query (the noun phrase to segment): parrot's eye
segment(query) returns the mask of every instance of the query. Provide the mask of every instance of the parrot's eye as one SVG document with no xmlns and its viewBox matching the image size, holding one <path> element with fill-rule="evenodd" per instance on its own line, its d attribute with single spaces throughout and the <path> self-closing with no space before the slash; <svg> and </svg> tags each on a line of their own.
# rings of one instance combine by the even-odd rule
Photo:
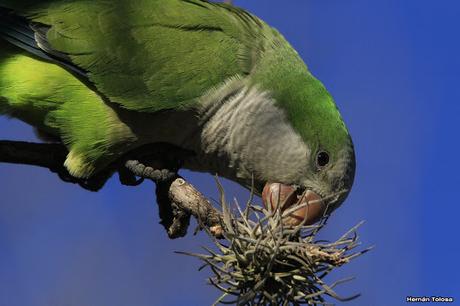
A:
<svg viewBox="0 0 460 306">
<path fill-rule="evenodd" d="M 322 168 L 323 167 L 324 167 L 329 163 L 330 159 L 328 152 L 322 151 L 318 153 L 317 158 L 317 166 Z"/>
</svg>

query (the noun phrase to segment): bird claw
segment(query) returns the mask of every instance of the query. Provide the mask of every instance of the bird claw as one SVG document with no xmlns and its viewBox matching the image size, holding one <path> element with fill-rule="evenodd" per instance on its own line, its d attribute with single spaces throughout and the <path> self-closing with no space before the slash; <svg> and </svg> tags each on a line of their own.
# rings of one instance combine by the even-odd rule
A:
<svg viewBox="0 0 460 306">
<path fill-rule="evenodd" d="M 118 170 L 119 178 L 121 184 L 125 186 L 129 186 L 133 187 L 138 186 L 145 180 L 144 178 L 140 178 L 138 179 L 135 174 L 132 173 L 128 168 L 124 167 L 120 167 Z"/>
<path fill-rule="evenodd" d="M 128 160 L 125 164 L 125 166 L 130 172 L 136 176 L 140 177 L 142 181 L 142 179 L 150 179 L 156 182 L 162 182 L 169 181 L 176 177 L 177 177 L 177 172 L 173 171 L 169 169 L 155 169 L 151 167 L 147 166 L 143 164 L 137 160 Z"/>
</svg>

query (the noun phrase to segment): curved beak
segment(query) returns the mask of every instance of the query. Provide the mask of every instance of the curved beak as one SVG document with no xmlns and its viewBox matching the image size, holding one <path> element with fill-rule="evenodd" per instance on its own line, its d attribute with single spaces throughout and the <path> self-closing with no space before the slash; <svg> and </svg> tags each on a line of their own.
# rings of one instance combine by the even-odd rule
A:
<svg viewBox="0 0 460 306">
<path fill-rule="evenodd" d="M 320 220 L 323 216 L 327 207 L 321 197 L 316 193 L 311 190 L 306 190 L 300 194 L 295 187 L 279 183 L 267 183 L 264 188 L 262 194 L 262 199 L 265 207 L 269 207 L 274 210 L 279 206 L 282 212 L 288 209 L 293 208 L 300 205 L 299 209 L 295 210 L 283 219 L 284 223 L 289 226 L 295 226 L 302 223 L 305 225 L 310 225 Z"/>
</svg>

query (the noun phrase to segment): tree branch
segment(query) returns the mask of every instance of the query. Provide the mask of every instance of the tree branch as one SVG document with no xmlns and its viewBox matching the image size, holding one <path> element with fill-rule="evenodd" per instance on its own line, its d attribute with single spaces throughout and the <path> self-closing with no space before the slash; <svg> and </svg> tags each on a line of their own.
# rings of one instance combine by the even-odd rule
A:
<svg viewBox="0 0 460 306">
<path fill-rule="evenodd" d="M 199 224 L 210 229 L 211 233 L 215 236 L 220 238 L 223 232 L 221 224 L 222 222 L 222 214 L 216 210 L 207 198 L 196 189 L 190 183 L 186 182 L 183 178 L 179 177 L 172 182 L 169 188 L 169 197 L 173 203 L 175 203 L 181 211 L 193 216 L 198 220 Z"/>
<path fill-rule="evenodd" d="M 49 169 L 52 172 L 57 174 L 63 181 L 80 185 L 83 188 L 90 191 L 97 191 L 101 189 L 113 173 L 113 169 L 107 169 L 88 179 L 82 179 L 74 177 L 70 174 L 64 166 L 64 162 L 68 153 L 66 147 L 61 144 L 55 143 L 35 143 L 15 141 L 10 141 L 2 140 L 0 143 L 0 162 L 5 163 L 22 164 L 36 166 Z"/>
<path fill-rule="evenodd" d="M 2 140 L 0 143 L 0 162 L 6 163 L 23 164 L 38 166 L 53 169 L 60 167 L 68 152 L 64 146 L 60 144 L 50 144 L 34 143 L 15 141 L 10 141 Z"/>
<path fill-rule="evenodd" d="M 191 216 L 195 217 L 201 225 L 208 227 L 218 238 L 222 233 L 220 214 L 202 194 L 177 174 L 183 159 L 189 157 L 192 153 L 167 144 L 146 145 L 131 152 L 120 160 L 101 172 L 88 179 L 82 179 L 73 177 L 64 166 L 65 161 L 68 151 L 64 145 L 55 143 L 49 144 L 12 141 L 0 141 L 0 162 L 31 165 L 46 168 L 55 173 L 64 181 L 76 184 L 90 191 L 99 191 L 114 172 L 118 172 L 122 185 L 135 186 L 141 184 L 144 178 L 155 182 L 157 199 L 161 221 L 171 239 L 186 236 Z M 136 176 L 141 177 L 141 180 L 136 180 Z"/>
<path fill-rule="evenodd" d="M 151 180 L 156 183 L 156 191 L 157 201 L 159 205 L 161 222 L 166 229 L 170 238 L 182 237 L 186 235 L 190 220 L 190 216 L 194 216 L 200 225 L 208 227 L 213 234 L 217 237 L 221 237 L 221 227 L 219 226 L 221 219 L 220 215 L 206 198 L 202 194 L 183 178 L 178 175 L 176 171 L 172 170 L 164 164 L 158 164 L 158 159 L 156 167 L 147 166 L 137 160 L 128 160 L 124 166 L 137 176 Z"/>
</svg>

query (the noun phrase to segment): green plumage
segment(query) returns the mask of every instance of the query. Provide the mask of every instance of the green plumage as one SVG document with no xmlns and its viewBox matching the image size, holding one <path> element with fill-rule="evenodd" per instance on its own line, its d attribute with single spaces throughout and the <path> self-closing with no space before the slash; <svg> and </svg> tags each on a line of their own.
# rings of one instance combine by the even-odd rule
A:
<svg viewBox="0 0 460 306">
<path fill-rule="evenodd" d="M 89 79 L 104 96 L 128 109 L 152 112 L 167 108 L 188 107 L 207 90 L 220 84 L 233 75 L 247 75 L 254 64 L 251 59 L 252 52 L 257 52 L 255 37 L 255 31 L 260 30 L 248 16 L 237 10 L 200 1 L 175 1 L 153 0 L 121 1 L 76 1 L 45 1 L 24 11 L 23 15 L 35 22 L 51 26 L 46 35 L 49 43 L 53 49 L 66 54 L 76 66 L 87 72 Z M 244 37 L 253 34 L 251 39 Z"/>
<path fill-rule="evenodd" d="M 26 59 L 27 54 L 17 51 L 15 56 L 3 46 L 1 50 L 6 68 L 10 63 L 7 58 L 12 56 L 15 63 L 23 62 L 19 67 L 25 74 L 34 76 L 34 82 L 16 75 L 7 69 L 0 73 L 0 79 L 11 80 L 1 88 L 1 96 L 9 102 L 9 112 L 26 121 L 46 130 L 55 129 L 68 145 L 72 154 L 67 165 L 75 176 L 87 176 L 125 152 L 130 147 L 126 144 L 136 139 L 124 129 L 120 138 L 115 135 L 100 135 L 101 130 L 113 130 L 114 121 L 105 123 L 100 117 L 111 117 L 110 110 L 100 99 L 105 98 L 127 109 L 144 112 L 154 112 L 166 109 L 190 108 L 207 91 L 233 76 L 248 74 L 251 68 L 254 39 L 245 36 L 253 35 L 250 29 L 252 17 L 234 8 L 197 1 L 76 1 L 42 1 L 38 4 L 30 1 L 0 1 L 0 6 L 13 9 L 17 13 L 33 22 L 49 26 L 46 38 L 53 49 L 68 56 L 74 65 L 86 72 L 89 80 L 98 90 L 99 97 L 63 69 L 50 64 Z M 110 141 L 117 148 L 123 147 L 122 152 L 115 151 L 109 146 Z M 50 105 L 44 112 L 35 112 L 45 105 Z M 27 101 L 27 106 L 19 107 L 20 101 Z"/>
<path fill-rule="evenodd" d="M 184 112 L 190 110 L 198 112 L 204 100 L 232 80 L 238 80 L 240 85 L 269 93 L 286 116 L 290 125 L 312 153 L 301 166 L 309 181 L 315 164 L 315 154 L 322 150 L 327 151 L 333 160 L 339 160 L 340 155 L 353 150 L 347 130 L 331 97 L 322 84 L 312 76 L 298 54 L 277 31 L 243 10 L 227 5 L 198 0 L 126 0 L 114 1 L 94 0 L 0 1 L 0 8 L 8 10 L 3 13 L 18 19 L 0 21 L 0 53 L 0 112 L 19 118 L 62 139 L 70 151 L 65 165 L 72 174 L 79 177 L 90 176 L 132 149 L 148 141 L 129 122 L 136 121 L 136 116 L 154 115 L 164 111 Z M 18 23 L 27 22 L 25 28 L 16 28 Z M 23 34 L 28 29 L 34 32 Z"/>
<path fill-rule="evenodd" d="M 33 58 L 17 48 L 8 46 L 0 49 L 0 101 L 0 111 L 11 116 L 16 117 L 36 127 L 40 130 L 59 137 L 67 144 L 72 155 L 68 159 L 69 170 L 75 175 L 82 176 L 93 173 L 97 168 L 106 166 L 109 161 L 123 154 L 135 137 L 131 132 L 128 127 L 118 120 L 113 110 L 103 102 L 101 98 L 70 73 L 56 65 L 47 63 Z M 126 145 L 126 149 L 118 151 L 120 145 Z"/>
</svg>

